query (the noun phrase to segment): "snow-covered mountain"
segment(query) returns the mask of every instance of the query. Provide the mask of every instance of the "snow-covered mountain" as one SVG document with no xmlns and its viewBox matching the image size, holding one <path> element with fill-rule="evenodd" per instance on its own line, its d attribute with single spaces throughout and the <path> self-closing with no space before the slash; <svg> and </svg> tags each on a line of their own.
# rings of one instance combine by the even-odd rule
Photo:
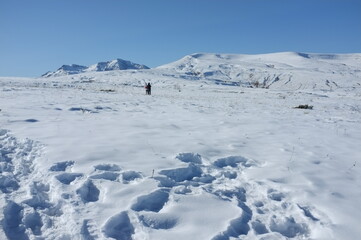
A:
<svg viewBox="0 0 361 240">
<path fill-rule="evenodd" d="M 177 61 L 154 68 L 146 73 L 152 75 L 156 78 L 173 78 L 189 80 L 199 80 L 215 84 L 257 88 L 264 88 L 284 90 L 307 89 L 332 90 L 339 88 L 345 88 L 360 87 L 361 73 L 361 53 L 349 54 L 323 54 L 309 53 L 284 52 L 280 53 L 262 54 L 255 55 L 233 54 L 197 53 L 188 55 Z M 56 71 L 44 74 L 43 77 L 55 77 L 64 76 L 82 73 L 85 74 L 96 72 L 131 69 L 137 70 L 150 69 L 146 66 L 119 59 L 111 61 L 98 63 L 88 67 L 76 65 L 64 65 Z M 142 71 L 137 71 L 132 73 L 142 75 Z M 123 75 L 128 74 L 124 72 Z"/>
<path fill-rule="evenodd" d="M 105 62 L 100 62 L 96 64 L 90 66 L 86 71 L 106 71 L 119 70 L 138 69 L 150 69 L 147 66 L 139 64 L 124 60 L 120 59 L 118 59 L 114 60 Z"/>
<path fill-rule="evenodd" d="M 329 89 L 346 86 L 358 86 L 361 78 L 361 54 L 314 54 L 290 52 L 253 55 L 229 54 L 216 54 L 198 53 L 186 56 L 180 60 L 158 67 L 158 69 L 167 70 L 171 73 L 175 73 L 179 74 L 181 78 L 188 79 L 200 80 L 204 79 L 212 81 L 218 84 L 250 87 L 299 89 L 300 88 Z"/>
<path fill-rule="evenodd" d="M 60 67 L 60 68 L 53 72 L 50 71 L 42 75 L 42 77 L 54 77 L 68 75 L 78 74 L 84 72 L 87 68 L 86 66 L 76 65 L 77 64 L 74 64 L 70 65 L 64 65 Z"/>
<path fill-rule="evenodd" d="M 133 62 L 121 59 L 117 59 L 115 60 L 104 62 L 100 62 L 92 65 L 88 67 L 74 64 L 70 65 L 64 65 L 55 71 L 53 72 L 48 72 L 42 75 L 42 77 L 57 77 L 61 76 L 77 74 L 87 72 L 96 72 L 107 71 L 118 70 L 139 69 L 148 69 L 150 68 L 146 66 L 141 64 L 133 63 Z"/>
</svg>

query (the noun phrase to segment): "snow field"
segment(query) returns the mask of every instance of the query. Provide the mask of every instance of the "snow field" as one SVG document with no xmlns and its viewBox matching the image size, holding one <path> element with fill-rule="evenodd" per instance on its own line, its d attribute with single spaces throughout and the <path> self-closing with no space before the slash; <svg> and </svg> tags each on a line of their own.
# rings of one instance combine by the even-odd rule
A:
<svg viewBox="0 0 361 240">
<path fill-rule="evenodd" d="M 359 160 L 360 130 L 360 94 L 357 90 L 319 91 L 286 91 L 218 86 L 201 82 L 164 80 L 154 81 L 153 96 L 145 96 L 142 81 L 152 77 L 147 75 L 137 75 L 139 81 L 129 85 L 127 72 L 122 80 L 115 72 L 104 76 L 103 82 L 82 82 L 78 79 L 28 80 L 11 79 L 1 86 L 0 169 L 1 211 L 1 239 L 196 239 L 275 239 L 355 239 L 359 234 L 358 223 L 361 213 L 356 210 L 361 193 Z M 300 104 L 314 105 L 314 110 L 293 109 Z M 115 89 L 105 93 L 103 89 Z M 96 74 L 87 76 L 101 77 Z"/>
</svg>

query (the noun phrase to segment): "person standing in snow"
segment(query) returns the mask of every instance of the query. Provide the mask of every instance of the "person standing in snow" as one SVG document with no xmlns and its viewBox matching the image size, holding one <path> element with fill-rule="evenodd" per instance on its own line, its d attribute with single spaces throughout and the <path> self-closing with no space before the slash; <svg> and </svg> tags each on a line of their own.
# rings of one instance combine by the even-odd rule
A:
<svg viewBox="0 0 361 240">
<path fill-rule="evenodd" d="M 148 84 L 145 84 L 146 95 L 150 94 L 149 93 L 149 89 Z"/>
<path fill-rule="evenodd" d="M 149 83 L 145 86 L 146 90 L 146 93 L 147 95 L 151 95 L 151 84 Z"/>
</svg>

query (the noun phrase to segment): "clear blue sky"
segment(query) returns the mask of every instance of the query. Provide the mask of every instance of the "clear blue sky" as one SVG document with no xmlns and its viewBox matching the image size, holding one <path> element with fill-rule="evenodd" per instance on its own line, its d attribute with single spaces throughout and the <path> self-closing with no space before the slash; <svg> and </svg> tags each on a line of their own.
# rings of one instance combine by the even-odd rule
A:
<svg viewBox="0 0 361 240">
<path fill-rule="evenodd" d="M 328 53 L 346 53 L 361 52 L 361 0 L 62 0 L 0 0 L 0 76 L 38 76 L 50 70 L 54 70 L 65 64 L 89 65 L 97 62 L 120 58 L 154 67 L 177 60 L 186 55 L 197 52 L 255 54 L 288 51 Z"/>
</svg>

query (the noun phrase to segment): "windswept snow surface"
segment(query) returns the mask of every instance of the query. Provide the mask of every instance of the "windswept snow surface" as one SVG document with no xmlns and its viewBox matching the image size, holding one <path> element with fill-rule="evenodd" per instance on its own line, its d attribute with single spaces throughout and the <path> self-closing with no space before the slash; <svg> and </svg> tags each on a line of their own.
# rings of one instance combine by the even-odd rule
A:
<svg viewBox="0 0 361 240">
<path fill-rule="evenodd" d="M 0 78 L 0 239 L 165 239 L 195 239 L 200 240 L 241 239 L 358 239 L 361 234 L 360 226 L 361 212 L 359 205 L 361 197 L 361 99 L 360 78 L 355 77 L 346 84 L 339 78 L 338 86 L 329 89 L 309 87 L 297 90 L 298 86 L 288 89 L 272 87 L 268 89 L 218 85 L 208 79 L 186 80 L 183 74 L 169 68 L 158 68 L 149 70 L 114 71 L 103 73 L 92 73 L 45 79 Z M 152 81 L 152 96 L 145 95 L 144 82 Z M 298 109 L 294 107 L 305 104 L 312 105 L 314 109 Z"/>
</svg>

